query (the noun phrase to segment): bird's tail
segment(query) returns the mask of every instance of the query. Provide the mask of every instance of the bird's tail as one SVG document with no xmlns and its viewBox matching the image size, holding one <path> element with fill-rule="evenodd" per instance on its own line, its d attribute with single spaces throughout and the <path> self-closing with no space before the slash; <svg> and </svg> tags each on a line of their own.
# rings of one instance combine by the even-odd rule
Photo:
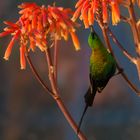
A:
<svg viewBox="0 0 140 140">
<path fill-rule="evenodd" d="M 79 123 L 77 131 L 77 135 L 79 133 L 80 129 L 83 119 L 84 116 L 87 110 L 88 106 L 87 103 L 86 105 L 83 112 L 80 120 Z"/>
<path fill-rule="evenodd" d="M 92 106 L 96 93 L 96 89 L 91 89 L 91 86 L 86 93 L 84 97 L 85 98 L 85 102 L 86 104 L 83 112 L 80 120 L 79 123 L 77 131 L 77 135 L 79 133 L 82 122 L 85 114 L 89 106 Z"/>
<path fill-rule="evenodd" d="M 85 99 L 85 101 L 86 105 L 91 106 L 92 106 L 94 99 L 96 94 L 97 88 L 92 86 L 92 87 L 89 88 L 84 97 Z"/>
</svg>

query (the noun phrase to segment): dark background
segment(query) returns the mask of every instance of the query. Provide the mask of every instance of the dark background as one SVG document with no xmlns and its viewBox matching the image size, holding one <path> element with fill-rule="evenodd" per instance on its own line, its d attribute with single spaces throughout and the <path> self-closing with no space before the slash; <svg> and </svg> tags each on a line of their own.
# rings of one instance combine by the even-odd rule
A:
<svg viewBox="0 0 140 140">
<path fill-rule="evenodd" d="M 19 57 L 19 45 L 15 45 L 9 61 L 5 61 L 3 58 L 4 52 L 11 37 L 6 37 L 1 39 L 0 40 L 0 140 L 74 140 L 78 140 L 78 139 L 60 111 L 52 98 L 47 94 L 44 91 L 33 76 L 28 65 L 25 71 L 20 70 Z M 88 138 L 88 140 L 94 140 L 94 136 L 98 140 L 140 140 L 140 99 L 128 86 L 120 75 L 112 78 L 107 86 L 102 93 L 96 96 L 93 107 L 88 110 L 81 128 Z M 81 44 L 81 51 L 76 52 L 71 41 L 67 42 L 63 41 L 59 42 L 60 49 L 59 50 L 59 69 L 58 78 L 59 88 L 62 97 L 66 105 L 76 122 L 79 121 L 84 105 L 83 97 L 89 85 L 88 73 L 89 71 L 89 59 L 91 51 L 87 43 L 87 39 L 89 31 L 88 29 L 85 30 L 83 26 L 78 30 L 78 34 Z M 3 23 L 6 20 L 15 22 L 18 18 L 18 10 L 17 5 L 24 1 L 10 0 L 0 0 L 0 32 L 5 27 Z M 113 30 L 125 48 L 129 50 L 135 56 L 134 47 L 131 32 L 129 26 L 124 23 L 122 23 L 117 26 L 113 26 Z M 130 80 L 140 88 L 137 72 L 135 66 L 127 60 L 117 48 L 113 44 L 113 48 L 118 59 L 125 72 L 128 76 Z M 34 63 L 44 80 L 48 81 L 47 67 L 44 56 L 38 49 L 32 56 Z M 55 3 L 59 6 L 70 7 L 74 8 L 75 1 L 60 0 Z M 34 1 L 40 4 L 53 4 L 53 1 L 49 0 Z M 102 38 L 102 35 L 97 25 L 95 23 L 95 29 Z M 123 10 L 124 15 L 128 13 Z"/>
</svg>

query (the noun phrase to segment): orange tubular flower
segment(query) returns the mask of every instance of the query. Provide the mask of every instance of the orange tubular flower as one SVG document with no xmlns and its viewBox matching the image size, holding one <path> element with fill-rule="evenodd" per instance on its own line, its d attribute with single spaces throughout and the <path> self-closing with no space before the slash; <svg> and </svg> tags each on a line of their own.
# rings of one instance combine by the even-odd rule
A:
<svg viewBox="0 0 140 140">
<path fill-rule="evenodd" d="M 103 0 L 102 2 L 102 6 L 103 18 L 103 22 L 106 23 L 108 22 L 108 16 L 107 5 L 106 0 Z"/>
<path fill-rule="evenodd" d="M 19 12 L 20 16 L 21 15 L 16 23 L 8 22 L 9 21 L 3 22 L 9 27 L 4 28 L 4 32 L 0 33 L 0 37 L 4 37 L 8 35 L 9 35 L 13 36 L 6 50 L 4 57 L 5 60 L 8 60 L 10 56 L 15 41 L 19 40 L 20 44 L 20 61 L 21 69 L 25 69 L 26 67 L 25 55 L 26 51 L 32 51 L 34 52 L 37 46 L 43 53 L 47 48 L 47 38 L 50 37 L 55 34 L 56 35 L 58 39 L 64 38 L 66 41 L 68 38 L 69 33 L 71 36 L 76 50 L 79 50 L 80 47 L 78 39 L 75 33 L 75 27 L 77 27 L 77 24 L 71 20 L 70 15 L 71 17 L 73 13 L 72 13 L 71 9 L 65 9 L 61 7 L 55 7 L 50 6 L 46 7 L 44 5 L 42 6 L 38 6 L 37 4 L 33 3 L 22 3 L 22 4 L 18 6 L 21 10 Z"/>
<path fill-rule="evenodd" d="M 77 37 L 75 33 L 73 32 L 70 33 L 74 44 L 76 50 L 79 50 L 80 49 L 80 45 Z"/>
<path fill-rule="evenodd" d="M 112 12 L 112 24 L 115 25 L 120 21 L 120 15 L 119 8 L 115 1 L 113 1 L 111 2 Z"/>
<path fill-rule="evenodd" d="M 48 6 L 48 12 L 49 30 L 50 32 L 55 34 L 57 37 L 57 39 L 65 38 L 63 39 L 67 40 L 68 38 L 69 32 L 71 36 L 71 37 L 76 39 L 72 39 L 76 50 L 79 50 L 80 48 L 80 44 L 77 37 L 75 33 L 75 27 L 78 26 L 77 24 L 70 19 L 70 15 L 71 15 L 74 13 L 70 10 L 72 9 L 65 9 L 61 7 L 56 7 Z M 73 37 L 74 36 L 76 37 Z"/>
<path fill-rule="evenodd" d="M 140 0 L 137 0 L 137 3 L 140 8 Z"/>
<path fill-rule="evenodd" d="M 104 23 L 108 23 L 109 20 L 108 19 L 109 15 L 108 17 L 109 8 L 108 10 L 109 5 L 111 7 L 112 17 L 112 24 L 115 25 L 120 21 L 120 15 L 119 8 L 120 0 L 79 0 L 76 4 L 75 6 L 76 10 L 73 16 L 72 20 L 75 21 L 76 21 L 78 17 L 79 18 L 80 15 L 80 19 L 83 20 L 85 27 L 85 28 L 89 28 L 89 26 L 93 24 L 95 18 L 94 18 L 97 14 L 98 13 L 102 13 L 103 24 Z"/>
<path fill-rule="evenodd" d="M 20 48 L 20 59 L 21 69 L 25 69 L 26 67 L 26 61 L 25 56 L 26 50 L 26 46 L 22 45 Z"/>
<path fill-rule="evenodd" d="M 11 53 L 13 46 L 15 42 L 18 38 L 20 31 L 18 31 L 11 40 L 5 52 L 4 58 L 5 60 L 9 60 L 9 57 Z"/>
</svg>

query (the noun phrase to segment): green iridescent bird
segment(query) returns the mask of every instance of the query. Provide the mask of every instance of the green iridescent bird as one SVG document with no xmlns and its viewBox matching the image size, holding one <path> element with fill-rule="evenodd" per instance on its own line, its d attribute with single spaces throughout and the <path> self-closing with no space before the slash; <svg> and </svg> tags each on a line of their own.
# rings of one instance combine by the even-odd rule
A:
<svg viewBox="0 0 140 140">
<path fill-rule="evenodd" d="M 88 39 L 88 43 L 92 51 L 90 58 L 90 72 L 89 76 L 90 80 L 90 86 L 84 97 L 86 105 L 84 111 L 80 120 L 79 125 L 77 132 L 79 132 L 82 121 L 88 107 L 91 106 L 92 106 L 94 98 L 97 92 L 101 92 L 105 87 L 110 79 L 115 73 L 116 69 L 116 62 L 111 54 L 112 53 L 109 53 L 100 39 L 93 29 L 92 27 Z"/>
</svg>

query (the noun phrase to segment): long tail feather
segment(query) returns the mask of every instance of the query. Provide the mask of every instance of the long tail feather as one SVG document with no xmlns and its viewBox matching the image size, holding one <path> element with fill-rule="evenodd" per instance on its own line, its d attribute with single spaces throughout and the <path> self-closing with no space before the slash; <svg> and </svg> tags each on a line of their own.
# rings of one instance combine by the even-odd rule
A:
<svg viewBox="0 0 140 140">
<path fill-rule="evenodd" d="M 77 131 L 77 135 L 79 133 L 80 129 L 83 119 L 88 107 L 88 104 L 86 104 L 86 105 L 83 112 L 80 120 L 79 123 Z"/>
<path fill-rule="evenodd" d="M 94 98 L 95 98 L 97 88 L 96 90 L 96 88 L 92 88 L 92 90 L 90 86 L 89 88 L 84 97 L 85 97 L 85 103 L 86 105 L 83 112 L 80 120 L 79 123 L 77 131 L 77 135 L 79 133 L 80 129 L 83 119 L 88 107 L 91 106 L 92 106 Z"/>
<path fill-rule="evenodd" d="M 84 97 L 85 98 L 85 102 L 88 106 L 92 106 L 96 93 L 97 89 L 96 87 L 92 87 L 92 89 L 90 86 L 87 92 Z"/>
</svg>

